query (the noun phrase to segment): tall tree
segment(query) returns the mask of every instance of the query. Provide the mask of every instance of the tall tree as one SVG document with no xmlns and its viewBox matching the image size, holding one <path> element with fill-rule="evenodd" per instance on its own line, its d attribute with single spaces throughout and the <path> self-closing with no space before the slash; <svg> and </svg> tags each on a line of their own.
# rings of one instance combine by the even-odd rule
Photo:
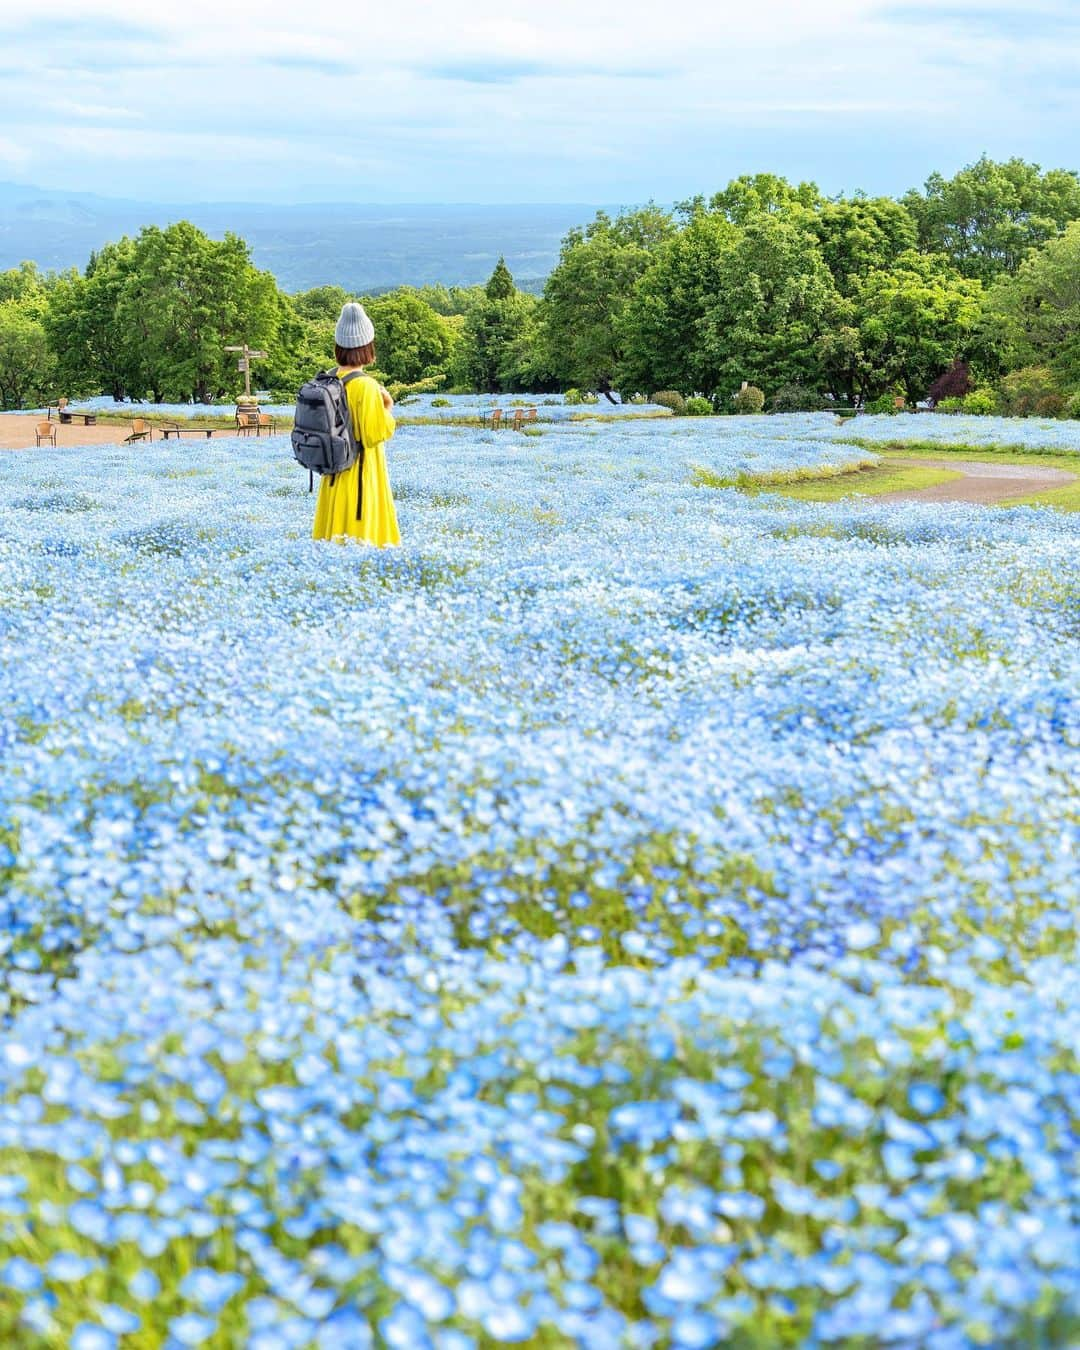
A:
<svg viewBox="0 0 1080 1350">
<path fill-rule="evenodd" d="M 395 380 L 410 383 L 445 373 L 454 343 L 454 330 L 442 316 L 436 313 L 415 291 L 408 288 L 401 288 L 367 302 L 366 308 L 375 326 L 379 368 Z"/>
<path fill-rule="evenodd" d="M 1002 335 L 1006 360 L 1009 366 L 1050 366 L 1058 375 L 1065 388 L 1080 391 L 1080 220 L 1069 225 L 1063 234 L 1029 256 L 1014 277 L 1002 278 L 987 295 L 988 324 Z"/>
<path fill-rule="evenodd" d="M 126 237 L 91 256 L 84 275 L 73 273 L 60 277 L 50 291 L 44 321 L 50 344 L 57 360 L 59 382 L 67 396 L 105 392 L 120 401 L 142 378 L 138 357 L 117 314 L 120 298 L 134 265 L 134 243 Z"/>
<path fill-rule="evenodd" d="M 486 392 L 520 388 L 527 368 L 527 341 L 530 336 L 538 302 L 536 298 L 517 291 L 504 259 L 500 258 L 480 300 L 471 308 L 465 319 L 461 353 L 455 373 L 460 381 Z"/>
<path fill-rule="evenodd" d="M 571 230 L 563 241 L 559 262 L 547 281 L 542 309 L 542 338 L 548 366 L 562 383 L 593 388 L 602 380 L 612 380 L 623 360 L 622 318 L 638 279 L 645 272 L 658 247 L 675 232 L 672 217 L 653 205 L 638 211 L 625 213 L 613 219 L 601 211 L 587 227 Z"/>
<path fill-rule="evenodd" d="M 1015 273 L 1029 253 L 1060 233 L 1070 221 L 1080 218 L 1080 177 L 1073 171 L 1059 170 L 1042 171 L 1039 165 L 1016 158 L 997 163 L 985 155 L 947 180 L 938 172 L 927 179 L 924 192 L 910 191 L 903 199 L 918 225 L 921 250 L 944 254 L 963 275 L 989 283 L 1002 274 Z"/>
<path fill-rule="evenodd" d="M 135 244 L 133 267 L 120 296 L 117 313 L 127 327 L 154 396 L 189 397 L 204 403 L 236 389 L 235 358 L 223 351 L 226 345 L 246 341 L 253 346 L 266 346 L 273 340 L 280 320 L 274 278 L 252 266 L 247 245 L 238 237 L 228 233 L 222 241 L 213 241 L 189 222 L 183 221 L 163 229 L 154 226 L 143 230 Z"/>
<path fill-rule="evenodd" d="M 854 293 L 851 312 L 857 337 L 845 352 L 850 380 L 862 396 L 873 396 L 899 386 L 912 404 L 924 398 L 932 382 L 957 359 L 965 356 L 979 322 L 982 306 L 982 286 L 978 281 L 962 277 L 945 257 L 909 251 L 901 255 L 891 267 L 869 273 L 859 284 Z M 832 333 L 826 341 L 831 359 L 838 362 L 840 354 L 832 345 L 835 339 Z M 835 336 L 850 335 L 850 327 L 837 328 Z"/>
<path fill-rule="evenodd" d="M 0 408 L 13 409 L 39 406 L 53 397 L 55 388 L 55 364 L 38 308 L 25 300 L 11 298 L 0 302 Z"/>
<path fill-rule="evenodd" d="M 813 218 L 813 230 L 820 244 L 822 255 L 841 293 L 848 296 L 860 279 L 872 271 L 887 268 L 904 252 L 917 247 L 918 233 L 915 220 L 905 206 L 889 198 L 854 197 L 823 203 Z"/>
</svg>

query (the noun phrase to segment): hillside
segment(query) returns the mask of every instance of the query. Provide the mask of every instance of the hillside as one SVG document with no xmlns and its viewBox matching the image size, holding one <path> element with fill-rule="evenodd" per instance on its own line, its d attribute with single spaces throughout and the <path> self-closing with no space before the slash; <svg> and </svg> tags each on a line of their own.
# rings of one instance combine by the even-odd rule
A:
<svg viewBox="0 0 1080 1350">
<path fill-rule="evenodd" d="M 569 228 L 590 218 L 597 208 L 586 205 L 401 205 L 317 204 L 303 205 L 152 203 L 40 189 L 0 183 L 0 271 L 32 257 L 44 270 L 83 266 L 92 250 L 150 223 L 164 225 L 187 218 L 215 237 L 234 230 L 251 244 L 255 264 L 273 272 L 283 289 L 294 291 L 330 283 L 367 293 L 406 284 L 476 284 L 487 279 L 498 256 L 504 255 L 520 287 L 537 291 L 556 261 L 560 240 Z"/>
</svg>

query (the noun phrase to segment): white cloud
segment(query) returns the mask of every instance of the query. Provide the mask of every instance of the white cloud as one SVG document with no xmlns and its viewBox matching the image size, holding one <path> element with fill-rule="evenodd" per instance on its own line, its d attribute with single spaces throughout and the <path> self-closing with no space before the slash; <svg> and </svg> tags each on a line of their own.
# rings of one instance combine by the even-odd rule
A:
<svg viewBox="0 0 1080 1350">
<path fill-rule="evenodd" d="M 451 7 L 401 0 L 394 5 L 299 9 L 293 0 L 186 0 L 182 8 L 150 14 L 135 0 L 2 0 L 7 56 L 25 55 L 0 86 L 0 111 L 9 141 L 24 148 L 23 178 L 55 174 L 62 152 L 56 120 L 81 122 L 80 163 L 64 167 L 86 187 L 126 181 L 124 158 L 145 164 L 147 189 L 236 197 L 239 155 L 289 189 L 341 195 L 341 170 L 378 172 L 376 181 L 351 180 L 357 196 L 378 199 L 619 199 L 707 190 L 752 152 L 763 169 L 799 159 L 796 171 L 835 187 L 875 186 L 916 154 L 938 154 L 922 171 L 972 158 L 984 148 L 1051 158 L 1066 134 L 1042 114 L 1047 98 L 1073 109 L 1080 28 L 1056 29 L 1067 10 L 1046 2 L 1025 31 L 1020 5 L 890 0 L 761 0 L 751 5 L 702 6 L 699 0 L 670 0 L 661 7 L 638 0 L 554 0 L 542 7 L 519 0 L 469 0 Z M 46 52 L 49 88 L 63 90 L 50 107 L 42 104 L 40 51 Z M 879 159 L 860 148 L 872 130 L 882 141 Z"/>
</svg>

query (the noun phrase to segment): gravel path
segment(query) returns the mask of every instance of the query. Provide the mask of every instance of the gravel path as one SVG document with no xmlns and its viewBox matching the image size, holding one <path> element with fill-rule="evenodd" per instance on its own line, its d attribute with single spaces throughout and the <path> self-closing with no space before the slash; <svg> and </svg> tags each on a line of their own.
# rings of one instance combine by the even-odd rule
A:
<svg viewBox="0 0 1080 1350">
<path fill-rule="evenodd" d="M 1077 475 L 1064 470 L 1048 467 L 950 459 L 896 459 L 892 462 L 915 466 L 947 469 L 963 474 L 960 478 L 922 489 L 904 490 L 881 494 L 868 499 L 874 502 L 966 502 L 978 504 L 994 504 L 1061 486 L 1075 481 Z"/>
</svg>

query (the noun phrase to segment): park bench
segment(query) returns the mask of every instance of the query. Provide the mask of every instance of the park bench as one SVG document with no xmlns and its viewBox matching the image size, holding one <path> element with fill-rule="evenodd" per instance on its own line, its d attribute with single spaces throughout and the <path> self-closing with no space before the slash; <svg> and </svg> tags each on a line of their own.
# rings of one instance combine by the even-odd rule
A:
<svg viewBox="0 0 1080 1350">
<path fill-rule="evenodd" d="M 144 419 L 133 419 L 131 432 L 124 440 L 123 444 L 130 445 L 137 441 L 146 440 L 152 441 L 152 425 Z"/>
<path fill-rule="evenodd" d="M 174 422 L 170 422 L 162 425 L 160 429 L 163 439 L 167 440 L 174 436 L 178 439 L 186 434 L 195 436 L 202 435 L 209 440 L 217 432 L 230 430 L 230 428 L 217 426 L 184 425 Z"/>
<path fill-rule="evenodd" d="M 482 416 L 483 425 L 493 430 L 497 430 L 501 426 L 503 414 L 502 409 L 498 408 L 494 408 L 485 412 Z"/>
<path fill-rule="evenodd" d="M 38 447 L 44 442 L 48 442 L 55 447 L 57 443 L 57 433 L 56 426 L 49 420 L 37 423 L 35 429 L 35 446 Z"/>
<path fill-rule="evenodd" d="M 64 425 L 80 422 L 85 426 L 96 425 L 97 415 L 93 412 L 74 412 L 66 407 L 60 409 L 58 413 L 59 421 Z"/>
</svg>

